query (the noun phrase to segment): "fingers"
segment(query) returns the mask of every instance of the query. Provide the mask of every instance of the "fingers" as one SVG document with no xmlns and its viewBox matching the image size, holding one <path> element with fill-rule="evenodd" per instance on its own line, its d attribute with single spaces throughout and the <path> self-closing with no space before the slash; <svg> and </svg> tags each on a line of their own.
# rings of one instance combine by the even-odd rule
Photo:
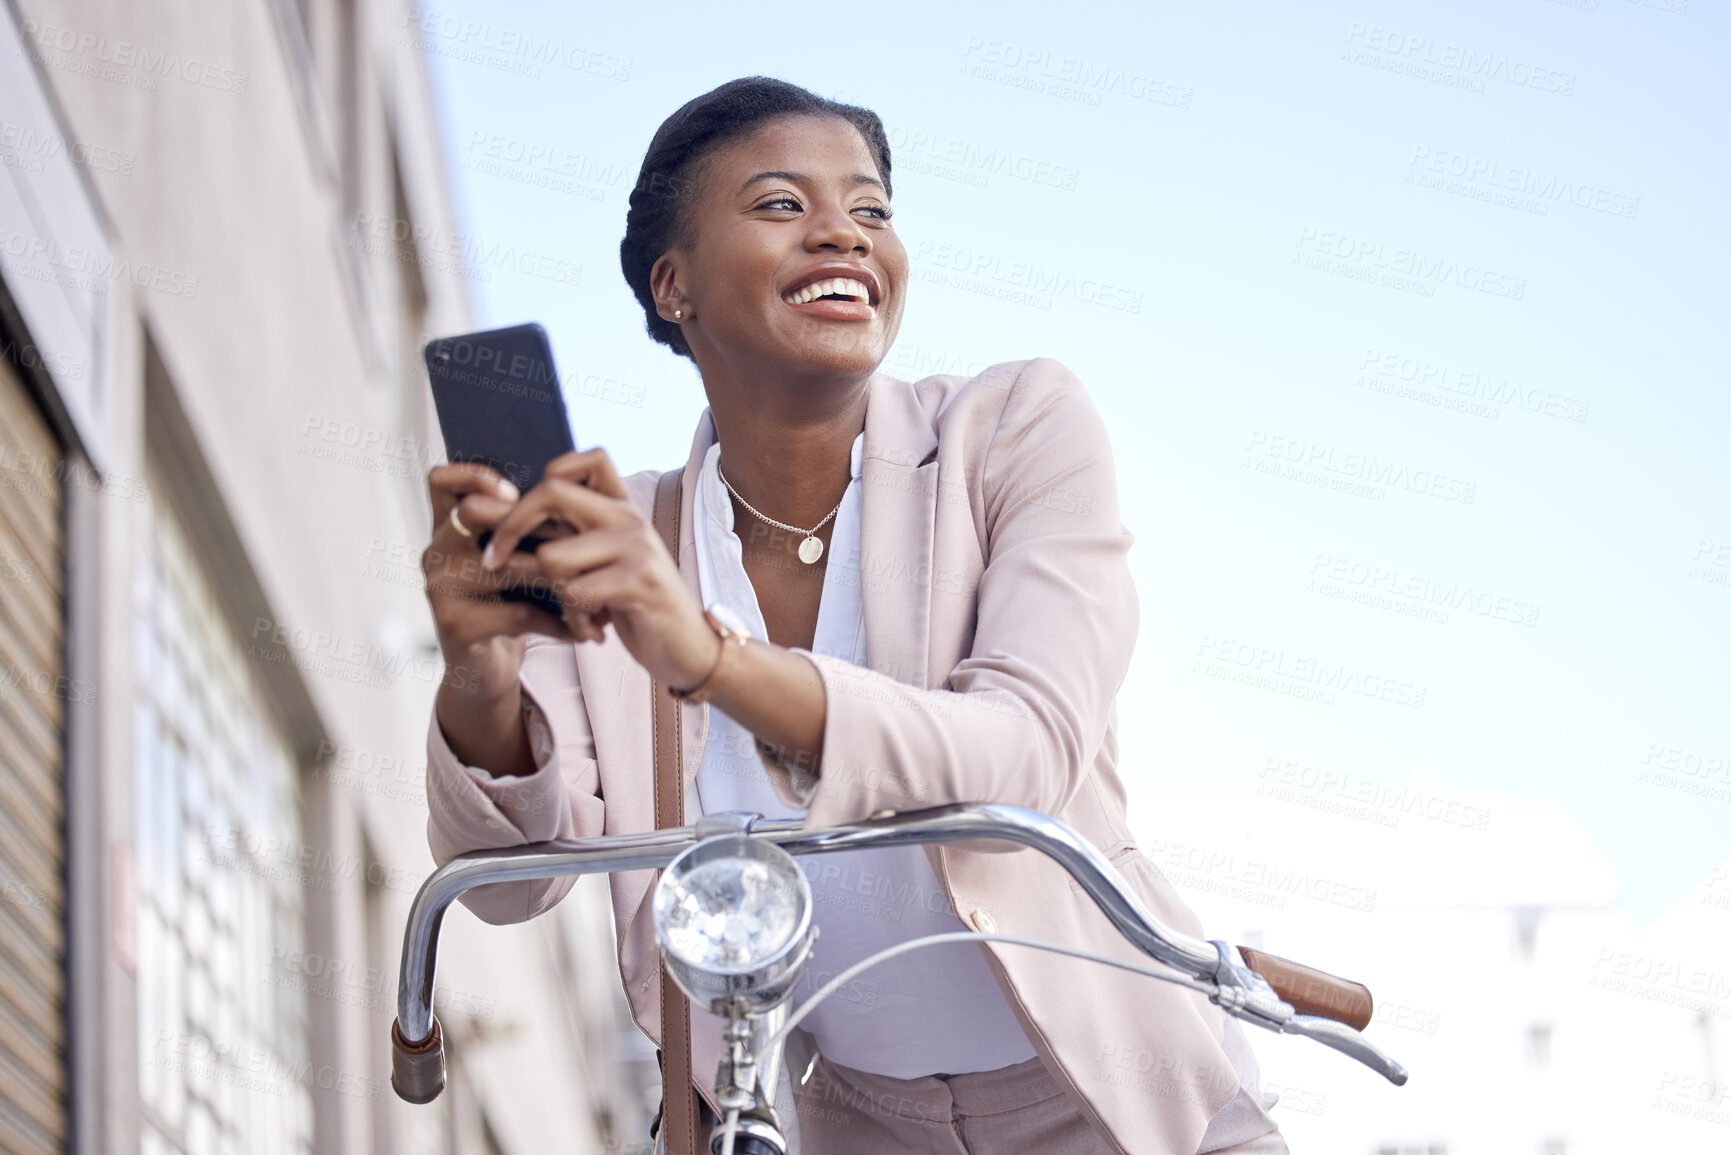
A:
<svg viewBox="0 0 1731 1155">
<path fill-rule="evenodd" d="M 665 584 L 655 581 L 654 543 L 632 528 L 593 531 L 547 542 L 531 554 L 519 551 L 503 562 L 497 573 L 514 584 L 550 590 L 565 606 L 564 620 L 579 640 L 603 640 L 615 608 L 630 617 Z"/>
<path fill-rule="evenodd" d="M 579 626 L 579 619 L 603 618 L 599 626 L 605 626 L 605 605 L 582 583 L 594 571 L 614 565 L 629 556 L 630 532 L 620 530 L 598 530 L 547 541 L 533 552 L 519 551 L 500 561 L 499 568 L 491 573 L 511 586 L 528 587 L 550 592 L 565 605 L 565 620 L 580 637 L 587 632 Z"/>
<path fill-rule="evenodd" d="M 560 583 L 574 580 L 587 572 L 613 563 L 627 552 L 637 536 L 631 529 L 612 528 L 594 530 L 545 542 L 532 554 L 520 552 L 501 563 L 501 571 L 520 581 L 532 581 L 541 577 L 552 582 L 557 590 Z"/>
<path fill-rule="evenodd" d="M 597 636 L 596 640 L 604 636 L 590 626 L 588 615 L 582 615 L 580 620 L 567 621 L 557 617 L 538 607 L 523 603 L 519 606 L 524 612 L 525 627 L 518 633 L 534 633 L 549 636 L 567 642 L 586 640 L 582 631 L 594 632 Z"/>
<path fill-rule="evenodd" d="M 493 528 L 508 515 L 515 503 L 483 492 L 476 492 L 463 497 L 455 506 L 462 528 L 472 536 Z"/>
<path fill-rule="evenodd" d="M 491 577 L 480 564 L 478 535 L 494 526 L 508 514 L 512 504 L 483 492 L 469 493 L 447 509 L 447 515 L 435 522 L 433 533 L 423 560 L 423 570 L 431 580 L 434 567 L 442 569 L 447 577 L 452 576 L 452 562 L 461 563 L 463 584 L 497 585 L 484 579 Z M 452 511 L 461 526 L 452 521 Z"/>
<path fill-rule="evenodd" d="M 431 541 L 422 561 L 442 645 L 464 649 L 485 645 L 489 638 L 538 633 L 568 641 L 603 641 L 611 617 L 602 602 L 589 593 L 561 588 L 574 576 L 618 559 L 626 544 L 605 534 L 609 528 L 643 521 L 605 451 L 566 454 L 548 464 L 542 483 L 525 496 L 496 471 L 475 463 L 456 463 L 435 467 L 427 477 L 435 521 Z M 565 604 L 563 620 L 529 603 L 501 601 L 498 593 L 509 586 L 550 584 Z M 549 569 L 533 554 L 516 552 L 520 541 L 532 532 L 566 548 Z M 478 534 L 492 530 L 488 551 L 477 557 Z"/>
<path fill-rule="evenodd" d="M 518 550 L 502 561 L 494 574 L 498 580 L 512 588 L 527 588 L 550 592 L 563 606 L 563 621 L 577 641 L 602 641 L 610 619 L 606 608 L 573 587 L 573 579 L 585 569 L 607 564 L 616 558 L 623 545 L 616 539 L 616 531 L 599 531 L 595 533 L 555 539 L 543 545 L 534 553 Z"/>
<path fill-rule="evenodd" d="M 496 489 L 473 490 L 457 498 L 457 488 L 478 483 L 485 486 L 485 479 L 458 477 L 450 488 L 446 516 L 435 523 L 434 533 L 421 559 L 426 594 L 439 629 L 441 646 L 448 652 L 459 652 L 491 636 L 517 636 L 531 629 L 516 606 L 502 607 L 497 594 L 512 583 L 507 575 L 488 571 L 481 565 L 476 536 L 505 517 L 513 505 L 495 495 Z M 454 512 L 462 527 L 452 523 L 450 513 Z"/>
<path fill-rule="evenodd" d="M 562 521 L 584 533 L 643 520 L 627 496 L 614 497 L 595 491 L 580 483 L 563 477 L 545 477 L 541 483 L 519 501 L 496 527 L 483 560 L 484 565 L 492 569 L 511 557 L 521 539 L 546 520 Z"/>
<path fill-rule="evenodd" d="M 518 637 L 531 633 L 541 633 L 567 640 L 574 640 L 572 632 L 565 623 L 542 610 L 526 603 L 502 601 L 495 595 L 476 592 L 466 596 L 457 595 L 446 598 L 435 608 L 435 620 L 449 653 L 477 652 L 492 639 L 498 637 Z"/>
<path fill-rule="evenodd" d="M 520 495 L 516 487 L 496 471 L 477 463 L 454 463 L 434 467 L 428 473 L 428 485 L 435 523 L 448 518 L 450 508 L 469 494 L 482 493 L 506 502 L 515 502 Z"/>
<path fill-rule="evenodd" d="M 629 495 L 605 449 L 593 449 L 588 451 L 567 453 L 549 463 L 542 477 L 554 477 L 577 483 L 605 496 L 617 499 L 626 499 Z"/>
<path fill-rule="evenodd" d="M 615 612 L 628 617 L 660 604 L 657 595 L 662 586 L 655 582 L 648 567 L 628 550 L 621 550 L 610 558 L 577 574 L 551 579 L 551 587 L 566 607 L 566 617 L 569 622 L 579 613 L 603 621 Z"/>
<path fill-rule="evenodd" d="M 567 624 L 575 640 L 582 642 L 601 642 L 606 640 L 606 620 L 604 612 L 598 616 L 567 609 Z"/>
</svg>

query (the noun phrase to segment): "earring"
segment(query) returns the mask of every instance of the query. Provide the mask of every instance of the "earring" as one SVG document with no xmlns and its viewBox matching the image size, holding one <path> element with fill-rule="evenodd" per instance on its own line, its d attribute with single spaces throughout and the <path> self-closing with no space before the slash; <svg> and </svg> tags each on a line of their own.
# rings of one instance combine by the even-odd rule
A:
<svg viewBox="0 0 1731 1155">
<path fill-rule="evenodd" d="M 677 321 L 683 319 L 683 310 L 676 309 L 674 313 L 674 319 Z"/>
</svg>

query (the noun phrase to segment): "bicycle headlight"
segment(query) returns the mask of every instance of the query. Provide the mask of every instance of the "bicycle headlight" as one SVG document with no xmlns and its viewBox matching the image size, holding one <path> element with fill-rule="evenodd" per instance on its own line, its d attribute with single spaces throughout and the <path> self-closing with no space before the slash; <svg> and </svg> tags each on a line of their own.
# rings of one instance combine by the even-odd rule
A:
<svg viewBox="0 0 1731 1155">
<path fill-rule="evenodd" d="M 718 1015 L 730 1009 L 759 1014 L 781 1003 L 791 993 L 814 939 L 811 890 L 804 875 L 786 852 L 763 840 L 732 834 L 705 840 L 680 854 L 664 869 L 653 896 L 652 914 L 657 940 L 670 974 L 688 995 Z"/>
</svg>

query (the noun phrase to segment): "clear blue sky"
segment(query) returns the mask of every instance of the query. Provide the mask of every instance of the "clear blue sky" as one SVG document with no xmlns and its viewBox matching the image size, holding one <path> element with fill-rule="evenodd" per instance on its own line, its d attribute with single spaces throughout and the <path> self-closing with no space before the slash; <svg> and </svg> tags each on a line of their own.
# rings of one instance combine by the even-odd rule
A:
<svg viewBox="0 0 1731 1155">
<path fill-rule="evenodd" d="M 650 341 L 616 264 L 627 194 L 653 128 L 681 102 L 733 76 L 766 72 L 878 110 L 895 144 L 896 223 L 915 258 L 913 293 L 891 369 L 903 376 L 1044 354 L 1079 373 L 1112 426 L 1143 609 L 1138 658 L 1124 693 L 1124 769 L 1131 788 L 1256 782 L 1271 757 L 1395 788 L 1559 797 L 1617 871 L 1637 917 L 1658 914 L 1731 853 L 1731 401 L 1727 401 L 1726 15 L 1717 7 L 1614 1 L 1279 6 L 995 4 L 986 16 L 902 3 L 819 10 L 727 3 L 671 7 L 462 1 L 422 9 L 463 215 L 475 239 L 582 264 L 577 286 L 496 270 L 474 286 L 482 324 L 539 320 L 554 333 L 579 445 L 605 444 L 627 470 L 681 462 L 703 399 L 693 370 Z M 1329 705 L 1209 676 L 1198 660 L 1301 688 L 1316 663 L 1345 667 L 1415 707 L 1347 689 Z M 1473 599 L 1437 622 L 1399 611 L 1452 589 Z M 1005 300 L 1019 263 L 1041 270 L 1031 301 Z M 1639 780 L 1675 750 L 1675 786 Z"/>
</svg>

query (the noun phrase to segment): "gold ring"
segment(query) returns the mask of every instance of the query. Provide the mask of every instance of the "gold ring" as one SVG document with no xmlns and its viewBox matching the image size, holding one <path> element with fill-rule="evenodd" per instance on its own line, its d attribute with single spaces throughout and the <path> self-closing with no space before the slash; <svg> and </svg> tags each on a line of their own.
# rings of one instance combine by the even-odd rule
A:
<svg viewBox="0 0 1731 1155">
<path fill-rule="evenodd" d="M 459 517 L 459 506 L 453 505 L 450 510 L 449 519 L 452 526 L 465 538 L 473 538 L 474 534 L 464 526 Z"/>
</svg>

